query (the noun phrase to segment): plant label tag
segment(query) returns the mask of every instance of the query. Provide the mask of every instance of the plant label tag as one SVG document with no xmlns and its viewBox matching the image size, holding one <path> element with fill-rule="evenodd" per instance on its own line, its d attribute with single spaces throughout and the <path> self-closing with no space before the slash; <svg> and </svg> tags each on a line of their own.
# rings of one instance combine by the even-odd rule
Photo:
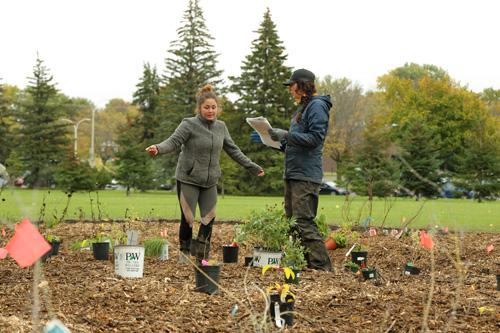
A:
<svg viewBox="0 0 500 333">
<path fill-rule="evenodd" d="M 275 322 L 275 323 L 278 328 L 282 328 L 284 325 L 284 319 L 281 318 L 279 303 L 277 302 L 274 303 Z"/>
<path fill-rule="evenodd" d="M 131 230 L 126 232 L 127 236 L 127 245 L 138 245 L 139 232 L 136 230 Z"/>
<path fill-rule="evenodd" d="M 168 260 L 169 256 L 169 244 L 166 242 L 165 242 L 162 247 L 162 249 L 160 255 L 160 260 Z"/>
<path fill-rule="evenodd" d="M 56 319 L 52 319 L 54 320 L 49 321 L 42 331 L 45 333 L 71 333 L 70 331 L 63 323 Z"/>
</svg>

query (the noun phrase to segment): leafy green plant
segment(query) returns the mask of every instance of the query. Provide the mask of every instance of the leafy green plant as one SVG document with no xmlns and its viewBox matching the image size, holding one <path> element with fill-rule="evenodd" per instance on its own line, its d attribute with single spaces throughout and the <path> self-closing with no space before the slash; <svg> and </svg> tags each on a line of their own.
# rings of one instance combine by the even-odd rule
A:
<svg viewBox="0 0 500 333">
<path fill-rule="evenodd" d="M 356 263 L 349 261 L 345 263 L 344 266 L 345 269 L 352 272 L 356 272 L 360 269 L 360 265 L 356 264 Z"/>
<path fill-rule="evenodd" d="M 54 234 L 47 234 L 46 239 L 49 243 L 56 242 L 62 242 L 62 237 L 58 236 Z"/>
<path fill-rule="evenodd" d="M 329 227 L 326 221 L 326 218 L 324 214 L 321 214 L 314 219 L 314 221 L 323 240 L 325 240 L 329 235 L 330 228 Z"/>
<path fill-rule="evenodd" d="M 281 264 L 285 267 L 288 267 L 294 270 L 301 270 L 307 266 L 307 262 L 304 254 L 306 250 L 304 246 L 302 246 L 299 239 L 288 239 L 283 248 L 284 254 Z"/>
<path fill-rule="evenodd" d="M 352 252 L 366 252 L 367 250 L 360 244 L 355 244 L 354 248 L 353 248 Z"/>
<path fill-rule="evenodd" d="M 290 230 L 295 224 L 295 220 L 286 218 L 283 210 L 278 210 L 275 206 L 271 206 L 262 211 L 258 212 L 254 211 L 247 222 L 241 226 L 242 233 L 239 237 L 245 244 L 263 248 L 272 251 L 281 251 L 282 245 L 286 243 Z"/>
<path fill-rule="evenodd" d="M 345 234 L 338 232 L 340 233 L 334 233 L 332 238 L 334 239 L 336 243 L 338 248 L 342 248 L 346 247 L 347 242 L 347 238 Z"/>
<path fill-rule="evenodd" d="M 158 237 L 152 237 L 154 238 L 144 239 L 145 256 L 152 257 L 157 257 L 161 255 L 162 249 L 165 244 L 166 244 L 166 240 L 164 238 Z"/>
<path fill-rule="evenodd" d="M 124 230 L 125 226 L 121 227 L 113 223 L 109 237 L 114 245 L 122 245 L 127 244 L 127 235 L 125 231 Z"/>
</svg>

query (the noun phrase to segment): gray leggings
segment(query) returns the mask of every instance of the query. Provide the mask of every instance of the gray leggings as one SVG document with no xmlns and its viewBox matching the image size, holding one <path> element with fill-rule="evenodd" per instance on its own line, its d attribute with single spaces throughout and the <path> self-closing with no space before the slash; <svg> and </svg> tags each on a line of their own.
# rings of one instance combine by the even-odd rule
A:
<svg viewBox="0 0 500 333">
<path fill-rule="evenodd" d="M 177 192 L 181 209 L 181 220 L 179 232 L 179 237 L 181 250 L 189 251 L 192 235 L 192 229 L 196 212 L 196 206 L 199 206 L 201 224 L 199 230 L 197 240 L 210 244 L 211 233 L 215 215 L 217 199 L 217 186 L 215 185 L 209 188 L 205 188 L 177 181 Z"/>
</svg>

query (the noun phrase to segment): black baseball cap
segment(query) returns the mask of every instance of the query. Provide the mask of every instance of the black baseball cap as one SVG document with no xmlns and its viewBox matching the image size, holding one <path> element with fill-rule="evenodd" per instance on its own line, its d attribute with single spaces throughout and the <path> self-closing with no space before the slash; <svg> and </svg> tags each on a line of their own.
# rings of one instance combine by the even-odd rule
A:
<svg viewBox="0 0 500 333">
<path fill-rule="evenodd" d="M 310 71 L 306 69 L 298 69 L 293 72 L 290 78 L 287 82 L 283 83 L 285 86 L 289 86 L 294 83 L 298 81 L 307 81 L 314 82 L 315 80 L 315 74 Z"/>
</svg>

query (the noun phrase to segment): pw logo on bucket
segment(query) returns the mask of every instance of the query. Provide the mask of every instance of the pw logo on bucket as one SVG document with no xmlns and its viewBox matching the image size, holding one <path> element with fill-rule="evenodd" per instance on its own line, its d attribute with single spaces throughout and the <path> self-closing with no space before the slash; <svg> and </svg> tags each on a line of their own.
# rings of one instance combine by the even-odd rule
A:
<svg viewBox="0 0 500 333">
<path fill-rule="evenodd" d="M 123 277 L 128 278 L 143 278 L 144 258 L 144 246 L 126 245 L 122 245 L 114 247 L 114 253 L 115 273 Z"/>
</svg>

